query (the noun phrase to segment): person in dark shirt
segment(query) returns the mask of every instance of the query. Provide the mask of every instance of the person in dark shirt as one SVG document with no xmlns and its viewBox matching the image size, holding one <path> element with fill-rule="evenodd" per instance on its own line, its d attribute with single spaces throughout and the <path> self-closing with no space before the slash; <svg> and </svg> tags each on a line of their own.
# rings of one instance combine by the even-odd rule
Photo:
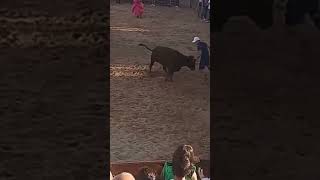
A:
<svg viewBox="0 0 320 180">
<path fill-rule="evenodd" d="M 209 70 L 209 50 L 207 44 L 204 42 L 200 41 L 200 38 L 198 37 L 194 37 L 193 41 L 191 42 L 194 43 L 195 43 L 197 47 L 198 51 L 202 52 L 201 53 L 200 57 L 199 70 L 203 70 L 206 66 Z"/>
<path fill-rule="evenodd" d="M 208 0 L 203 0 L 202 6 L 203 4 L 203 9 L 201 19 L 204 21 L 206 21 L 207 18 L 208 6 L 209 5 Z"/>
</svg>

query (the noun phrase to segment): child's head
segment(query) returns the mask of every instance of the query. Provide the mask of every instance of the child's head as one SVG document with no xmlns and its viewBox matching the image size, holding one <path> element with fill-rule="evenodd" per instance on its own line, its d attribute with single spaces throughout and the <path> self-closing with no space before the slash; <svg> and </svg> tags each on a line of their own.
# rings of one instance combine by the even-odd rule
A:
<svg viewBox="0 0 320 180">
<path fill-rule="evenodd" d="M 148 167 L 144 167 L 138 172 L 137 179 L 138 180 L 155 180 L 156 178 L 156 172 L 152 169 Z"/>
<path fill-rule="evenodd" d="M 173 161 L 172 159 L 173 167 L 173 174 L 178 177 L 185 177 L 185 176 L 190 174 L 192 170 L 192 165 L 198 161 L 198 159 L 194 156 L 194 152 L 192 146 L 188 145 L 180 145 L 176 150 L 173 155 Z"/>
<path fill-rule="evenodd" d="M 135 180 L 134 176 L 131 174 L 127 172 L 123 172 L 119 174 L 115 176 L 114 176 L 113 180 Z"/>
</svg>

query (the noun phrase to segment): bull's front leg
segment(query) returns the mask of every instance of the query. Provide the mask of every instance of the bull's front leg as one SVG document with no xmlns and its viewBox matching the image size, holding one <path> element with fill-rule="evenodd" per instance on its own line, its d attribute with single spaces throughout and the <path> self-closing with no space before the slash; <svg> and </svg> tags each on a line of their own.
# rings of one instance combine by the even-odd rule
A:
<svg viewBox="0 0 320 180">
<path fill-rule="evenodd" d="M 170 78 L 171 80 L 169 72 L 167 72 L 165 77 L 165 81 L 171 81 Z"/>
<path fill-rule="evenodd" d="M 149 73 L 151 73 L 153 64 L 155 63 L 151 62 L 149 66 Z"/>
<path fill-rule="evenodd" d="M 164 65 L 163 68 L 162 66 L 163 70 L 167 73 L 167 69 Z"/>
<path fill-rule="evenodd" d="M 167 81 L 173 82 L 173 75 L 174 73 L 172 69 L 168 69 L 167 76 Z"/>
<path fill-rule="evenodd" d="M 153 57 L 151 57 L 151 61 L 149 67 L 149 71 L 151 74 L 152 68 L 153 64 L 154 66 L 155 61 Z"/>
<path fill-rule="evenodd" d="M 169 77 L 169 74 L 167 73 L 166 72 L 165 81 L 168 81 Z"/>
</svg>

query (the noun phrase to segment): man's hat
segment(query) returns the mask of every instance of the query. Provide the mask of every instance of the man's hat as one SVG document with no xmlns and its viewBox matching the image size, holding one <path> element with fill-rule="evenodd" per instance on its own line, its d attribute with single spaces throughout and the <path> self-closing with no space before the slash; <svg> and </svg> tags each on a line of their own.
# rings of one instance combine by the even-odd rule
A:
<svg viewBox="0 0 320 180">
<path fill-rule="evenodd" d="M 200 41 L 200 38 L 198 37 L 194 37 L 193 41 L 191 42 L 194 43 L 198 41 Z"/>
</svg>

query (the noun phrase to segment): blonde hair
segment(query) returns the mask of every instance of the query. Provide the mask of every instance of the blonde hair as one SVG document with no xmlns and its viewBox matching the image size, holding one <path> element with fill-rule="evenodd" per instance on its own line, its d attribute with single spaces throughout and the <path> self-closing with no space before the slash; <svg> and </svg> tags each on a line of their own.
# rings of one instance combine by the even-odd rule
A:
<svg viewBox="0 0 320 180">
<path fill-rule="evenodd" d="M 123 172 L 119 174 L 115 176 L 114 176 L 113 180 L 135 180 L 134 176 L 131 174 L 127 172 Z"/>
</svg>

